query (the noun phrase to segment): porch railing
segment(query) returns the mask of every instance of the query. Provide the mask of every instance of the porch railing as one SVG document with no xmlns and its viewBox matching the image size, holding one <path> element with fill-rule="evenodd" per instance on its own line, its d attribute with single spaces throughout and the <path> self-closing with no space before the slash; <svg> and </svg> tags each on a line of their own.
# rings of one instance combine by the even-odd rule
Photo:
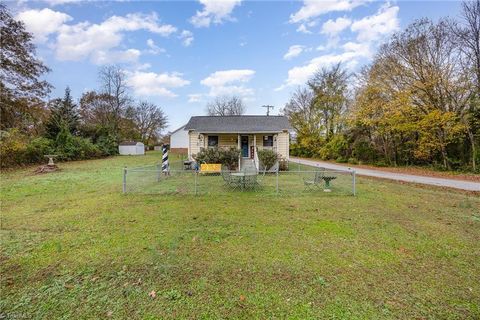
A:
<svg viewBox="0 0 480 320">
<path fill-rule="evenodd" d="M 259 162 L 258 153 L 258 149 L 255 145 L 254 152 L 254 164 L 257 172 L 259 172 L 259 167 L 260 169 Z"/>
</svg>

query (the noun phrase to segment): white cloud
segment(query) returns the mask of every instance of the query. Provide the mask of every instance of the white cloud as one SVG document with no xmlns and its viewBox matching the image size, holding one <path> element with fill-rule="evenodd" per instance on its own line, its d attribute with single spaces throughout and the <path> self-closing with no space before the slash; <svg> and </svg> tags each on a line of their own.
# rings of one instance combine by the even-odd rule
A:
<svg viewBox="0 0 480 320">
<path fill-rule="evenodd" d="M 338 54 L 332 53 L 322 55 L 311 60 L 306 64 L 302 66 L 298 66 L 293 68 L 288 71 L 288 77 L 284 84 L 274 90 L 278 91 L 290 86 L 304 85 L 316 71 L 323 67 L 328 67 L 341 62 L 347 69 L 353 69 L 358 63 L 358 59 L 363 58 L 369 58 L 370 53 L 368 44 L 359 44 L 350 42 L 343 46 L 344 51 Z"/>
<path fill-rule="evenodd" d="M 303 23 L 295 30 L 298 32 L 304 33 L 307 34 L 312 34 L 312 32 L 311 31 L 307 29 L 306 25 Z"/>
<path fill-rule="evenodd" d="M 399 29 L 399 21 L 397 15 L 398 15 L 399 7 L 397 6 L 392 6 L 387 3 L 380 8 L 376 14 L 369 16 L 363 18 L 354 22 L 351 27 L 351 31 L 358 32 L 357 41 L 374 41 L 379 40 L 395 31 Z"/>
<path fill-rule="evenodd" d="M 363 60 L 372 58 L 374 50 L 386 36 L 399 29 L 398 12 L 398 6 L 393 6 L 388 3 L 381 6 L 379 10 L 374 14 L 354 21 L 353 22 L 346 18 L 338 18 L 334 21 L 330 20 L 323 24 L 321 32 L 330 36 L 329 44 L 317 46 L 317 51 L 324 51 L 324 54 L 309 61 L 306 64 L 292 68 L 288 72 L 288 77 L 280 87 L 275 90 L 281 90 L 289 86 L 304 85 L 314 73 L 314 72 L 323 67 L 328 67 L 337 63 L 341 63 L 348 69 L 354 69 Z M 351 41 L 340 45 L 339 43 L 338 33 L 349 27 L 353 33 L 356 33 L 356 42 Z M 328 9 L 337 8 L 329 11 L 341 11 L 339 7 L 346 8 L 352 8 L 353 2 L 341 0 L 329 3 Z M 324 13 L 326 9 L 323 4 L 317 6 L 316 14 L 318 15 L 320 11 Z M 337 49 L 333 52 L 327 52 L 333 48 Z M 359 4 L 355 2 L 355 7 Z"/>
<path fill-rule="evenodd" d="M 100 50 L 92 54 L 91 58 L 93 63 L 100 65 L 105 64 L 109 64 L 113 61 L 118 62 L 116 63 L 127 62 L 132 63 L 137 61 L 141 54 L 140 50 L 134 49 L 128 49 L 126 50 L 114 50 L 106 51 Z"/>
<path fill-rule="evenodd" d="M 190 103 L 194 103 L 203 101 L 202 97 L 204 96 L 201 94 L 189 94 L 188 97 L 189 97 L 188 102 Z"/>
<path fill-rule="evenodd" d="M 243 96 L 248 96 L 254 94 L 253 89 L 247 88 L 244 84 L 248 82 L 254 76 L 255 72 L 254 70 L 244 69 L 234 69 L 230 70 L 217 71 L 211 74 L 207 78 L 203 79 L 200 83 L 210 88 L 209 96 L 229 95 L 233 94 Z"/>
<path fill-rule="evenodd" d="M 113 16 L 99 24 L 92 24 L 88 22 L 84 22 L 73 25 L 64 25 L 59 28 L 57 39 L 55 46 L 56 56 L 59 60 L 65 60 L 76 61 L 88 58 L 95 62 L 100 61 L 94 58 L 99 52 L 106 55 L 113 49 L 117 47 L 122 43 L 124 32 L 128 32 L 140 30 L 146 30 L 164 37 L 167 37 L 176 31 L 176 28 L 167 24 L 159 24 L 157 16 L 154 14 L 149 15 L 135 14 L 128 14 L 124 17 L 118 16 Z M 115 63 L 115 59 L 108 62 Z"/>
<path fill-rule="evenodd" d="M 136 71 L 127 73 L 127 82 L 133 89 L 136 95 L 145 96 L 153 96 L 176 97 L 177 95 L 169 89 L 183 87 L 191 82 L 182 78 L 182 74 L 177 72 L 169 73 L 160 73 Z"/>
<path fill-rule="evenodd" d="M 49 35 L 55 32 L 66 22 L 72 20 L 72 17 L 67 14 L 49 9 L 50 8 L 45 8 L 41 10 L 33 9 L 24 11 L 19 13 L 16 17 L 16 19 L 23 21 L 25 25 L 27 31 L 33 33 L 35 41 L 39 43 L 48 41 L 48 35 Z"/>
<path fill-rule="evenodd" d="M 322 25 L 321 33 L 333 37 L 337 36 L 338 34 L 347 28 L 353 23 L 350 19 L 340 17 L 335 20 L 330 19 Z"/>
<path fill-rule="evenodd" d="M 47 3 L 51 6 L 60 5 L 71 3 L 78 3 L 82 1 L 83 0 L 45 0 L 43 1 Z"/>
<path fill-rule="evenodd" d="M 208 27 L 212 24 L 221 24 L 224 20 L 230 21 L 234 20 L 230 15 L 235 7 L 241 3 L 241 0 L 198 0 L 204 6 L 202 11 L 197 11 L 195 16 L 191 17 L 190 21 L 194 26 L 198 28 L 203 27 Z"/>
<path fill-rule="evenodd" d="M 350 11 L 355 8 L 365 3 L 368 0 L 329 0 L 325 1 L 313 0 L 304 0 L 303 5 L 300 10 L 290 16 L 290 23 L 297 23 L 301 22 L 308 21 L 329 12 L 338 11 Z"/>
<path fill-rule="evenodd" d="M 304 51 L 305 47 L 306 46 L 298 45 L 293 45 L 291 46 L 290 46 L 287 52 L 283 57 L 284 60 L 288 60 L 298 56 Z"/>
<path fill-rule="evenodd" d="M 179 37 L 182 41 L 182 44 L 187 47 L 191 45 L 194 39 L 193 34 L 192 32 L 187 30 L 183 30 L 180 35 Z"/>
<path fill-rule="evenodd" d="M 153 39 L 148 39 L 147 41 L 147 45 L 149 48 L 148 53 L 158 55 L 156 54 L 165 53 L 166 51 L 165 49 L 160 47 L 156 45 Z"/>
</svg>

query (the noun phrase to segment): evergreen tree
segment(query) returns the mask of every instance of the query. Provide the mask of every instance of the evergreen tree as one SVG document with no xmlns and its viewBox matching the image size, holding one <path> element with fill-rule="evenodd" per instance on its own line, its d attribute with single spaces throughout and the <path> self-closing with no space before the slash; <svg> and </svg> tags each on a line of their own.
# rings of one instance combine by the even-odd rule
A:
<svg viewBox="0 0 480 320">
<path fill-rule="evenodd" d="M 75 104 L 71 95 L 70 89 L 68 86 L 65 91 L 64 99 L 55 99 L 50 102 L 50 117 L 46 125 L 46 136 L 54 140 L 64 127 L 70 134 L 76 134 L 77 132 L 79 121 L 79 117 L 77 109 L 77 105 Z"/>
</svg>

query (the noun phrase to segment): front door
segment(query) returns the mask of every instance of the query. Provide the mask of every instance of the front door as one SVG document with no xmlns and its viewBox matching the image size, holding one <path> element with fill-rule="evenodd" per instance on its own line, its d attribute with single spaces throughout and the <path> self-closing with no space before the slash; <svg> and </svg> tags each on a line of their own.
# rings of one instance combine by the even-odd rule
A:
<svg viewBox="0 0 480 320">
<path fill-rule="evenodd" d="M 241 147 L 242 157 L 248 157 L 249 149 L 249 140 L 248 136 L 241 136 Z"/>
</svg>

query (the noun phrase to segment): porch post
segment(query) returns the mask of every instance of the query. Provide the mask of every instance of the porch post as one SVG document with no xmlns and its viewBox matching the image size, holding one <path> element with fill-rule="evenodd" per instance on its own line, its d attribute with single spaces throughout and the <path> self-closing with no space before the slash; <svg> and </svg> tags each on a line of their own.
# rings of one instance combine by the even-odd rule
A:
<svg viewBox="0 0 480 320">
<path fill-rule="evenodd" d="M 254 152 L 256 152 L 256 134 L 254 134 Z"/>
<path fill-rule="evenodd" d="M 240 134 L 237 134 L 237 146 L 239 151 L 240 149 L 240 153 L 238 161 L 238 169 L 240 172 L 241 168 L 241 156 L 242 158 L 241 151 L 241 147 Z"/>
</svg>

